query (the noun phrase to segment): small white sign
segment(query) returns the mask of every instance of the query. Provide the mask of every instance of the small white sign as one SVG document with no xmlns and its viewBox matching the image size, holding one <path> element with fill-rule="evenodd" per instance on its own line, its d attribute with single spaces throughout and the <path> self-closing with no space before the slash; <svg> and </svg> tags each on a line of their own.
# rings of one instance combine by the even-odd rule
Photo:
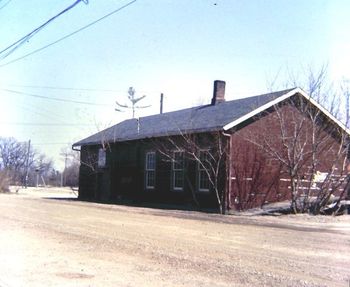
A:
<svg viewBox="0 0 350 287">
<path fill-rule="evenodd" d="M 105 167 L 106 163 L 106 153 L 104 149 L 102 148 L 100 148 L 98 152 L 98 167 Z"/>
<path fill-rule="evenodd" d="M 315 187 L 316 185 L 316 183 L 323 183 L 326 179 L 328 175 L 328 173 L 326 172 L 315 171 L 317 172 L 315 173 L 312 180 L 313 184 L 312 186 Z"/>
</svg>

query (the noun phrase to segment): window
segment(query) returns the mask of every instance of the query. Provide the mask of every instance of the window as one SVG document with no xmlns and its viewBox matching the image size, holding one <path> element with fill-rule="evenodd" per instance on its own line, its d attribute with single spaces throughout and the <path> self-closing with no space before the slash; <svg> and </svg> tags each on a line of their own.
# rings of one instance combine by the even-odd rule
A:
<svg viewBox="0 0 350 287">
<path fill-rule="evenodd" d="M 105 167 L 106 165 L 106 151 L 102 148 L 101 147 L 98 151 L 98 167 L 101 168 Z"/>
<path fill-rule="evenodd" d="M 198 164 L 198 183 L 199 191 L 209 191 L 210 181 L 209 183 L 209 178 L 207 173 L 209 169 L 209 156 L 208 151 L 200 151 L 199 156 L 200 163 L 199 161 Z"/>
<path fill-rule="evenodd" d="M 183 190 L 184 184 L 184 152 L 180 151 L 176 151 L 173 153 L 172 170 L 172 186 L 173 190 Z"/>
<path fill-rule="evenodd" d="M 156 161 L 155 152 L 148 152 L 146 153 L 145 168 L 145 187 L 148 189 L 154 189 L 155 185 L 155 173 Z"/>
</svg>

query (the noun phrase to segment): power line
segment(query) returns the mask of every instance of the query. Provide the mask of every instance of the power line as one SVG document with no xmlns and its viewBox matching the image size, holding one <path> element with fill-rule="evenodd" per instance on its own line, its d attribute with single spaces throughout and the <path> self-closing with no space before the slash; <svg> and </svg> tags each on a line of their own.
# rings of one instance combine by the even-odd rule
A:
<svg viewBox="0 0 350 287">
<path fill-rule="evenodd" d="M 0 125 L 14 125 L 31 126 L 70 126 L 74 127 L 79 126 L 93 126 L 93 124 L 81 124 L 63 123 L 35 123 L 17 122 L 1 122 L 0 120 Z"/>
<path fill-rule="evenodd" d="M 63 120 L 66 120 L 66 117 L 64 117 L 50 110 L 46 110 L 42 105 L 40 107 L 32 106 L 31 107 L 31 102 L 27 102 L 25 106 L 21 104 L 17 103 L 12 104 L 20 108 L 33 114 L 34 115 L 44 117 L 44 120 L 46 123 L 47 119 L 51 118 L 52 121 L 58 123 L 65 125 L 68 124 Z M 79 125 L 75 128 L 80 129 Z"/>
<path fill-rule="evenodd" d="M 120 93 L 125 91 L 109 89 L 104 89 L 86 88 L 81 88 L 63 87 L 46 86 L 28 85 L 8 85 L 8 86 L 24 88 L 46 89 L 55 90 L 64 90 L 75 91 L 100 92 L 109 92 L 113 93 L 117 92 Z"/>
<path fill-rule="evenodd" d="M 0 10 L 7 6 L 12 0 L 8 0 L 6 3 L 1 6 L 0 5 Z"/>
<path fill-rule="evenodd" d="M 73 8 L 79 3 L 83 1 L 84 0 L 76 0 L 75 2 L 47 21 L 29 33 L 12 44 L 6 48 L 1 51 L 0 52 L 0 59 L 4 59 L 5 58 L 11 54 L 17 49 L 21 46 L 26 43 L 36 34 L 40 31 L 46 26 L 59 17 Z M 86 4 L 88 3 L 84 1 L 85 5 Z"/>
<path fill-rule="evenodd" d="M 88 28 L 99 22 L 116 13 L 136 2 L 138 0 L 133 0 L 118 8 L 113 11 L 94 21 L 88 24 L 69 34 L 63 37 L 59 38 L 59 39 L 33 51 L 13 60 L 1 65 L 0 66 L 1 67 L 3 67 L 23 59 L 27 57 L 37 53 L 64 40 Z"/>
<path fill-rule="evenodd" d="M 119 93 L 124 93 L 128 91 L 126 90 L 104 89 L 91 88 L 87 88 L 83 87 L 84 88 L 68 87 L 50 86 L 30 85 L 25 85 L 11 84 L 7 84 L 2 87 L 9 87 L 30 88 L 39 89 L 58 90 L 77 91 L 94 92 L 98 92 Z M 159 90 L 137 90 L 141 93 L 148 94 L 152 94 L 156 93 L 158 96 Z"/>
<path fill-rule="evenodd" d="M 46 121 L 49 117 L 50 118 L 56 122 L 58 121 L 59 122 L 63 123 L 65 122 L 61 120 L 66 118 L 61 115 L 59 115 L 54 112 L 51 110 L 46 110 L 42 105 L 40 106 L 32 105 L 31 102 L 26 102 L 25 105 L 15 102 L 17 103 L 12 103 L 13 106 L 19 107 L 19 108 L 32 114 L 33 115 L 43 117 L 44 117 Z"/>
<path fill-rule="evenodd" d="M 62 132 L 68 128 L 71 130 L 77 130 L 81 131 L 82 127 L 89 127 L 89 128 L 98 126 L 96 123 L 75 124 L 80 120 L 74 120 L 74 124 L 68 124 L 66 121 L 67 117 L 57 114 L 50 110 L 45 110 L 45 106 L 41 105 L 40 107 L 31 106 L 31 102 L 27 102 L 25 106 L 18 103 L 14 103 L 14 105 L 37 116 L 41 116 L 45 118 L 38 121 L 32 124 L 39 126 L 43 124 L 42 123 L 46 124 L 48 119 L 51 119 L 51 123 L 59 127 L 55 130 L 55 134 Z M 0 127 L 2 123 L 5 127 L 6 124 L 10 125 L 14 122 L 8 122 L 2 121 L 4 122 L 0 122 Z M 30 123 L 24 123 L 24 126 L 30 126 Z M 22 121 L 17 123 L 13 123 L 18 125 L 22 124 Z M 39 131 L 44 133 L 44 127 Z M 46 112 L 44 113 L 41 112 Z"/>
<path fill-rule="evenodd" d="M 71 103 L 88 105 L 97 106 L 112 106 L 109 104 L 104 104 L 88 102 L 83 101 L 71 100 L 59 98 L 45 96 L 18 91 L 7 89 L 1 89 L 1 90 L 12 93 L 17 94 L 33 97 L 43 99 L 55 101 Z"/>
<path fill-rule="evenodd" d="M 35 146 L 42 145 L 66 145 L 71 144 L 73 143 L 67 142 L 63 142 L 65 143 L 59 142 L 61 143 L 33 143 L 31 144 Z"/>
</svg>

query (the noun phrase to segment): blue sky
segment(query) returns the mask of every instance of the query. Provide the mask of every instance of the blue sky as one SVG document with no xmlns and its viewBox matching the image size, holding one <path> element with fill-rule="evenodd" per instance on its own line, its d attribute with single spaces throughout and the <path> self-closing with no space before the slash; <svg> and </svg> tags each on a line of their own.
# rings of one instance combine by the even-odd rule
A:
<svg viewBox="0 0 350 287">
<path fill-rule="evenodd" d="M 210 102 L 213 80 L 226 80 L 226 99 L 234 99 L 263 93 L 269 91 L 269 83 L 279 74 L 278 81 L 282 87 L 291 71 L 302 78 L 309 66 L 316 70 L 327 64 L 329 79 L 338 83 L 342 78 L 350 79 L 350 40 L 349 36 L 350 20 L 350 0 L 249 1 L 216 0 L 139 0 L 100 22 L 42 51 L 7 65 L 11 61 L 59 39 L 130 2 L 121 0 L 89 1 L 88 5 L 81 2 L 37 34 L 8 57 L 0 61 L 0 95 L 2 111 L 0 115 L 0 136 L 13 136 L 22 141 L 31 139 L 34 146 L 54 158 L 59 168 L 63 164 L 59 156 L 60 148 L 131 116 L 130 112 L 119 113 L 114 111 L 116 100 L 126 103 L 127 89 L 134 86 L 137 96 L 148 95 L 142 104 L 152 104 L 151 108 L 138 111 L 138 117 L 159 112 L 159 96 L 162 91 L 165 95 L 164 110 L 169 111 Z M 34 0 L 0 0 L 0 50 L 5 48 L 74 2 L 73 0 L 50 1 Z M 99 106 L 62 102 L 32 97 L 24 94 L 103 104 Z"/>
</svg>

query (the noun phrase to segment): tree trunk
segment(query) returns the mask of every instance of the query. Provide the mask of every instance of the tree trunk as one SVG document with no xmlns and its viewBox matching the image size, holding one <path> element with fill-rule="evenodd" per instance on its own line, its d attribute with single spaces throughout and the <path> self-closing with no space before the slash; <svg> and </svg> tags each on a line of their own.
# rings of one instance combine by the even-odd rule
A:
<svg viewBox="0 0 350 287">
<path fill-rule="evenodd" d="M 291 177 L 290 182 L 291 180 L 291 208 L 295 215 L 296 214 L 298 213 L 297 198 L 297 185 L 294 177 Z"/>
</svg>

